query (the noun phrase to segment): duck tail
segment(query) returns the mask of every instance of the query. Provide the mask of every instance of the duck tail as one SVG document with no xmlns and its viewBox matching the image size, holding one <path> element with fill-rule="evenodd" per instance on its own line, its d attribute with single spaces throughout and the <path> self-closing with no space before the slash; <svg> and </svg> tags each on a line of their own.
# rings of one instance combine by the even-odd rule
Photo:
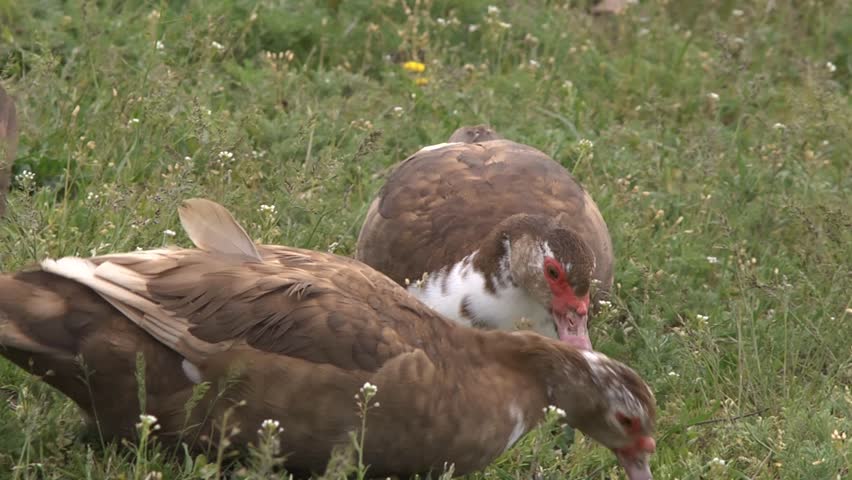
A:
<svg viewBox="0 0 852 480">
<path fill-rule="evenodd" d="M 123 370 L 127 373 L 110 386 L 136 392 L 130 384 L 135 384 L 133 375 L 135 348 L 121 349 L 121 343 L 138 341 L 141 349 L 145 343 L 132 335 L 123 338 L 113 327 L 119 314 L 87 287 L 75 282 L 44 271 L 37 270 L 0 275 L 0 354 L 24 370 L 37 376 L 77 403 L 91 421 L 98 406 L 92 392 L 103 388 L 105 371 Z M 93 354 L 94 346 L 99 346 L 98 354 Z M 120 338 L 110 341 L 111 333 Z M 124 382 L 129 385 L 117 385 Z"/>
</svg>

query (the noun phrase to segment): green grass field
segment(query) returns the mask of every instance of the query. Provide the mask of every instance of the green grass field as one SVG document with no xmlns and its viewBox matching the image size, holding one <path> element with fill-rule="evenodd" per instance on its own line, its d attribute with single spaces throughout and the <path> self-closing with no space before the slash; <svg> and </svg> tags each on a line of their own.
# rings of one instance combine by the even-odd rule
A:
<svg viewBox="0 0 852 480">
<path fill-rule="evenodd" d="M 635 367 L 650 382 L 659 402 L 657 449 L 651 468 L 660 479 L 846 479 L 852 476 L 852 108 L 852 4 L 839 0 L 674 1 L 644 0 L 619 17 L 592 17 L 585 12 L 587 2 L 495 2 L 469 1 L 460 7 L 444 0 L 330 0 L 323 2 L 221 0 L 160 2 L 0 0 L 0 81 L 17 100 L 21 137 L 8 216 L 0 222 L 0 268 L 10 272 L 46 256 L 86 255 L 189 242 L 178 224 L 176 206 L 188 196 L 205 196 L 225 204 L 259 241 L 351 254 L 367 206 L 391 165 L 425 145 L 442 142 L 461 124 L 489 123 L 506 137 L 543 149 L 575 174 L 596 199 L 612 233 L 617 258 L 615 300 L 591 326 L 596 348 Z M 217 457 L 169 456 L 156 446 L 123 448 L 80 439 L 82 420 L 69 400 L 0 359 L 0 477 L 26 479 L 93 478 L 200 479 L 220 476 Z M 551 448 L 556 439 L 539 429 L 475 479 L 613 479 L 621 476 L 611 453 L 580 436 L 565 452 Z M 231 471 L 234 478 L 272 478 L 262 451 Z M 409 59 L 426 64 L 421 74 L 402 68 Z"/>
</svg>

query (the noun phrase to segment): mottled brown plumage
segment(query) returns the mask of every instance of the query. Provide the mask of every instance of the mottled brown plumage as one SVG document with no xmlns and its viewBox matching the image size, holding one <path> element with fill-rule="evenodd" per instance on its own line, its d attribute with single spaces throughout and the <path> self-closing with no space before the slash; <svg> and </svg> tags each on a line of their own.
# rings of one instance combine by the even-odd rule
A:
<svg viewBox="0 0 852 480">
<path fill-rule="evenodd" d="M 0 216 L 3 216 L 6 208 L 6 198 L 10 185 L 12 166 L 16 155 L 18 138 L 18 132 L 16 110 L 13 99 L 8 95 L 4 89 L 0 85 Z"/>
<path fill-rule="evenodd" d="M 224 208 L 210 201 L 190 200 L 181 207 L 181 221 L 198 249 L 175 248 L 92 257 L 45 260 L 39 269 L 0 277 L 0 353 L 68 395 L 94 420 L 107 437 L 131 437 L 140 412 L 134 374 L 137 351 L 143 353 L 146 361 L 146 412 L 158 417 L 164 442 L 181 438 L 198 446 L 219 438 L 213 430 L 227 408 L 234 408 L 229 425 L 241 428 L 230 440 L 236 446 L 256 441 L 256 430 L 264 419 L 280 419 L 282 448 L 288 467 L 299 471 L 322 471 L 334 446 L 344 444 L 360 423 L 352 396 L 368 381 L 377 386 L 379 407 L 369 411 L 365 457 L 373 476 L 420 473 L 454 462 L 458 474 L 484 468 L 541 419 L 543 408 L 551 403 L 567 411 L 566 420 L 616 451 L 620 461 L 637 480 L 647 478 L 647 457 L 653 449 L 654 401 L 650 390 L 632 370 L 600 354 L 578 350 L 532 333 L 489 332 L 458 326 L 421 304 L 388 278 L 356 260 L 288 247 L 255 245 Z M 188 419 L 184 406 L 198 380 L 214 385 Z M 90 386 L 83 384 L 78 356 L 86 364 Z M 233 380 L 217 402 L 218 387 L 227 377 Z M 635 428 L 627 429 L 619 420 L 624 415 L 635 421 Z"/>
<path fill-rule="evenodd" d="M 477 250 L 476 269 L 486 275 L 486 283 L 500 267 L 501 255 L 507 254 L 506 240 L 513 242 L 522 235 L 528 235 L 539 243 L 547 242 L 558 260 L 573 267 L 565 274 L 576 296 L 588 293 L 590 281 L 596 280 L 592 301 L 607 298 L 613 279 L 613 251 L 608 229 L 594 201 L 566 169 L 536 148 L 503 139 L 487 126 L 459 128 L 450 139 L 451 143 L 425 148 L 408 158 L 395 169 L 371 205 L 360 233 L 355 257 L 384 273 L 400 284 L 420 279 L 424 273 L 432 275 L 450 267 Z M 542 291 L 549 296 L 539 264 L 539 270 L 528 283 L 542 282 L 529 294 L 535 298 Z M 555 333 L 550 325 L 548 330 L 540 333 Z M 498 326 L 502 322 L 484 322 Z M 515 284 L 522 281 L 513 277 Z"/>
</svg>

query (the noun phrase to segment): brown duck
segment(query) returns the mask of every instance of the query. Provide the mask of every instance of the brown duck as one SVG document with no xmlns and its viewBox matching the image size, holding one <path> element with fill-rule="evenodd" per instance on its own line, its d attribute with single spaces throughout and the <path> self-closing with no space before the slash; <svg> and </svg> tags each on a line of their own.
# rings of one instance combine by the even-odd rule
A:
<svg viewBox="0 0 852 480">
<path fill-rule="evenodd" d="M 16 111 L 13 99 L 8 95 L 4 89 L 0 85 L 0 216 L 3 216 L 6 208 L 6 198 L 10 185 L 12 166 L 16 155 L 18 135 Z"/>
<path fill-rule="evenodd" d="M 591 301 L 606 298 L 613 281 L 613 253 L 609 231 L 593 199 L 565 168 L 537 149 L 506 140 L 486 126 L 457 129 L 447 143 L 423 148 L 403 162 L 393 171 L 369 209 L 358 239 L 356 258 L 389 276 L 438 312 L 462 324 L 485 328 L 514 329 L 523 318 L 533 330 L 585 349 L 591 348 L 587 327 Z"/>
<path fill-rule="evenodd" d="M 607 357 L 529 332 L 487 331 L 460 326 L 439 316 L 385 276 L 355 260 L 329 254 L 279 246 L 256 245 L 222 205 L 196 198 L 180 207 L 180 220 L 197 249 L 172 248 L 85 258 L 70 257 L 43 261 L 38 269 L 0 276 L 0 353 L 72 398 L 107 437 L 131 437 L 140 414 L 135 375 L 137 351 L 146 360 L 146 413 L 158 417 L 163 441 L 198 438 L 196 445 L 215 441 L 217 423 L 231 407 L 230 424 L 241 428 L 229 441 L 240 446 L 256 440 L 257 427 L 266 419 L 281 420 L 280 440 L 288 469 L 321 472 L 334 446 L 349 442 L 348 434 L 360 425 L 352 396 L 368 381 L 377 387 L 377 408 L 368 411 L 365 456 L 371 476 L 419 474 L 454 463 L 457 475 L 484 468 L 538 423 L 549 404 L 565 410 L 565 421 L 613 450 L 631 479 L 651 479 L 647 460 L 654 448 L 655 401 L 650 389 L 633 370 Z M 214 385 L 187 419 L 184 410 L 194 386 L 203 381 Z M 87 371 L 88 384 L 82 382 L 80 358 Z M 230 379 L 224 394 L 214 387 Z"/>
</svg>

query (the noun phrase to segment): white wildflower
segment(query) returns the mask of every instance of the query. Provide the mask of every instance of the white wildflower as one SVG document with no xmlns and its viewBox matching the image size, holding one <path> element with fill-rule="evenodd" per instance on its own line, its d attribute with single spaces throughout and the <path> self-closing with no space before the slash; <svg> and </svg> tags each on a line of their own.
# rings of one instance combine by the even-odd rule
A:
<svg viewBox="0 0 852 480">
<path fill-rule="evenodd" d="M 512 25 L 512 24 L 507 22 L 501 21 L 499 21 L 498 24 L 501 28 L 508 29 L 510 29 Z"/>
<path fill-rule="evenodd" d="M 847 435 L 846 432 L 840 432 L 836 429 L 834 429 L 831 435 L 831 439 L 835 441 L 843 442 L 847 439 Z"/>
<path fill-rule="evenodd" d="M 744 15 L 744 11 L 739 9 L 735 9 L 731 12 L 734 17 L 741 17 Z"/>
<path fill-rule="evenodd" d="M 826 62 L 826 69 L 831 73 L 832 73 L 836 72 L 837 68 L 836 65 L 829 61 L 830 62 Z"/>
<path fill-rule="evenodd" d="M 787 128 L 786 125 L 782 124 L 783 123 L 776 122 L 773 126 L 772 128 L 776 130 L 784 130 Z"/>
<path fill-rule="evenodd" d="M 28 170 L 23 170 L 15 176 L 16 182 L 20 184 L 28 184 L 34 182 L 36 177 L 34 173 Z"/>
<path fill-rule="evenodd" d="M 149 428 L 153 427 L 154 431 L 155 430 L 159 429 L 159 425 L 156 425 L 158 420 L 155 416 L 148 414 L 142 414 L 138 417 L 140 418 L 140 422 L 136 427 L 143 428 Z"/>
<path fill-rule="evenodd" d="M 223 45 L 216 41 L 212 41 L 210 46 L 219 51 L 223 51 L 225 49 L 224 45 Z"/>
<path fill-rule="evenodd" d="M 478 24 L 470 24 L 468 27 L 468 31 L 472 33 L 472 32 L 476 32 L 480 28 Z"/>
<path fill-rule="evenodd" d="M 403 115 L 404 111 L 403 107 L 399 106 L 397 106 L 393 107 L 393 109 L 394 114 L 398 117 L 400 117 Z"/>
<path fill-rule="evenodd" d="M 706 259 L 708 263 L 713 264 L 718 264 L 719 262 L 718 258 L 714 256 L 707 256 Z"/>
<path fill-rule="evenodd" d="M 261 427 L 262 429 L 267 430 L 276 430 L 281 427 L 280 426 L 280 422 L 277 420 L 267 419 L 262 422 Z"/>
<path fill-rule="evenodd" d="M 163 42 L 159 40 L 157 40 L 155 44 L 156 51 L 157 50 L 164 50 L 165 48 L 165 46 Z"/>
<path fill-rule="evenodd" d="M 711 317 L 704 315 L 700 314 L 696 314 L 696 318 L 700 321 L 706 322 Z"/>
<path fill-rule="evenodd" d="M 609 308 L 613 305 L 612 304 L 610 301 L 604 300 L 599 300 L 598 303 L 601 307 Z"/>
<path fill-rule="evenodd" d="M 176 232 L 172 230 L 168 229 L 167 229 L 163 231 L 163 235 L 172 237 L 176 236 Z"/>
<path fill-rule="evenodd" d="M 371 397 L 377 393 L 377 387 L 369 382 L 366 382 L 360 389 L 361 393 L 367 396 Z"/>
<path fill-rule="evenodd" d="M 565 418 L 566 412 L 561 408 L 557 407 L 553 405 L 549 405 L 549 406 L 543 409 L 546 415 L 555 415 L 559 418 Z"/>
<path fill-rule="evenodd" d="M 708 98 L 713 101 L 719 101 L 720 97 L 717 93 L 711 92 L 707 94 L 707 96 Z"/>
<path fill-rule="evenodd" d="M 234 155 L 232 152 L 228 151 L 220 151 L 217 156 L 221 159 L 233 159 Z"/>
<path fill-rule="evenodd" d="M 261 204 L 259 208 L 260 212 L 265 212 L 270 214 L 271 215 L 276 213 L 276 209 L 275 205 L 273 205 Z"/>
<path fill-rule="evenodd" d="M 447 25 L 448 23 L 446 19 L 440 17 L 436 19 L 436 22 L 438 25 L 443 27 Z"/>
<path fill-rule="evenodd" d="M 499 7 L 492 5 L 487 6 L 487 11 L 489 15 L 499 15 L 500 11 Z"/>
<path fill-rule="evenodd" d="M 137 118 L 131 118 L 128 122 L 128 126 L 132 126 L 131 125 L 140 123 L 140 120 Z"/>
<path fill-rule="evenodd" d="M 591 140 L 583 138 L 585 139 L 579 139 L 578 144 L 581 148 L 589 150 L 593 148 L 594 144 Z"/>
<path fill-rule="evenodd" d="M 673 377 L 677 377 L 681 376 L 676 372 L 674 371 L 670 371 L 668 374 L 668 376 Z"/>
<path fill-rule="evenodd" d="M 726 465 L 726 461 L 717 457 L 715 457 L 709 462 L 712 464 L 716 464 L 722 466 Z"/>
</svg>

